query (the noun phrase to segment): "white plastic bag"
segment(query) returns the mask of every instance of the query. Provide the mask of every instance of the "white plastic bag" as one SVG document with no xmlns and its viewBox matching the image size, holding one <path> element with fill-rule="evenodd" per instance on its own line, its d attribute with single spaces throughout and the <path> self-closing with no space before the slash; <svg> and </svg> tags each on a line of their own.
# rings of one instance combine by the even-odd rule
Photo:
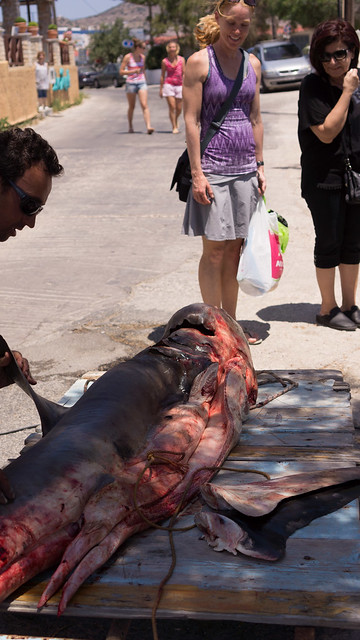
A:
<svg viewBox="0 0 360 640">
<path fill-rule="evenodd" d="M 246 293 L 257 297 L 275 289 L 279 281 L 283 271 L 284 265 L 279 240 L 279 233 L 277 215 L 274 211 L 267 211 L 264 198 L 260 197 L 255 211 L 250 221 L 248 236 L 244 244 L 240 259 L 237 277 L 240 288 Z"/>
</svg>

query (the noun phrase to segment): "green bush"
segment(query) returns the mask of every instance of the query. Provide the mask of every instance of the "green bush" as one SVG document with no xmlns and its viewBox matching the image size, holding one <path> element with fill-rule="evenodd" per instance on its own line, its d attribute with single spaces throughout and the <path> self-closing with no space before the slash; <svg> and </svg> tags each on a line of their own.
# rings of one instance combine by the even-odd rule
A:
<svg viewBox="0 0 360 640">
<path fill-rule="evenodd" d="M 24 18 L 20 16 L 15 18 L 14 23 L 26 23 L 26 19 L 24 19 Z"/>
<path fill-rule="evenodd" d="M 146 61 L 146 68 L 150 70 L 153 69 L 157 69 L 161 68 L 161 62 L 167 56 L 166 48 L 164 44 L 156 45 L 152 46 L 147 54 Z"/>
<path fill-rule="evenodd" d="M 38 24 L 38 23 L 34 21 L 30 21 L 28 24 L 28 26 L 36 26 L 37 28 Z"/>
<path fill-rule="evenodd" d="M 0 132 L 5 130 L 9 128 L 11 126 L 9 122 L 7 117 L 2 117 L 4 118 L 0 118 Z"/>
<path fill-rule="evenodd" d="M 49 24 L 48 26 L 48 30 L 57 30 L 58 28 L 56 24 Z"/>
</svg>

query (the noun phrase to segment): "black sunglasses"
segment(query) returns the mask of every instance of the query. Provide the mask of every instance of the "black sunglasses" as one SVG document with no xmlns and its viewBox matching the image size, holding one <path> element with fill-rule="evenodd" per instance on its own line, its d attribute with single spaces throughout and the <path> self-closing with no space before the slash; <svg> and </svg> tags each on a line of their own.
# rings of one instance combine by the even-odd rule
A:
<svg viewBox="0 0 360 640">
<path fill-rule="evenodd" d="M 8 181 L 11 186 L 16 192 L 20 198 L 20 207 L 23 213 L 28 216 L 33 216 L 41 212 L 43 208 L 40 200 L 29 195 L 11 180 L 9 178 Z"/>
<path fill-rule="evenodd" d="M 256 0 L 243 0 L 245 4 L 249 6 L 254 7 L 256 6 Z M 234 3 L 238 3 L 241 1 L 239 0 L 228 0 L 228 2 Z M 226 0 L 224 0 L 225 3 Z"/>
<path fill-rule="evenodd" d="M 345 59 L 346 59 L 349 49 L 340 49 L 332 53 L 324 52 L 324 53 L 320 55 L 320 61 L 322 62 L 329 63 L 333 58 L 335 62 L 341 61 Z"/>
</svg>

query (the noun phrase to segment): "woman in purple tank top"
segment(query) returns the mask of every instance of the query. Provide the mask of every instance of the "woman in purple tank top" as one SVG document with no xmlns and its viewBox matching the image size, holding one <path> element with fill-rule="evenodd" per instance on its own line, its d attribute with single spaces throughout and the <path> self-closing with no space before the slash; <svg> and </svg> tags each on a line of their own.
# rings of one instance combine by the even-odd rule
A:
<svg viewBox="0 0 360 640">
<path fill-rule="evenodd" d="M 248 225 L 260 193 L 264 193 L 266 185 L 264 173 L 263 150 L 263 127 L 260 110 L 260 88 L 261 72 L 259 60 L 251 54 L 242 85 L 222 125 L 206 148 L 204 154 L 200 157 L 200 143 L 216 113 L 229 94 L 239 70 L 243 55 L 241 47 L 248 34 L 256 0 L 218 0 L 214 5 L 214 13 L 201 19 L 195 33 L 202 49 L 190 56 L 186 65 L 183 91 L 187 146 L 191 165 L 192 183 L 186 207 L 182 232 L 190 236 L 202 235 L 203 251 L 199 267 L 199 281 L 202 298 L 205 303 L 224 308 L 235 319 L 238 293 L 237 272 L 242 243 L 248 232 Z M 248 337 L 250 345 L 256 343 L 257 339 Z"/>
</svg>

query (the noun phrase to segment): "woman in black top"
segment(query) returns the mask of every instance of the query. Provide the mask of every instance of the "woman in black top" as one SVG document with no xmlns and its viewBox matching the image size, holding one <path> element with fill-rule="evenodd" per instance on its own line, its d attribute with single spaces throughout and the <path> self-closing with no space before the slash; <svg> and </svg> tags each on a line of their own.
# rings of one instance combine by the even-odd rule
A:
<svg viewBox="0 0 360 640">
<path fill-rule="evenodd" d="M 357 67 L 359 52 L 359 40 L 353 27 L 343 19 L 324 21 L 316 27 L 311 41 L 310 60 L 315 71 L 304 79 L 301 87 L 299 101 L 299 139 L 301 150 L 302 179 L 301 184 L 302 192 L 312 215 L 315 231 L 314 259 L 317 279 L 321 295 L 321 311 L 316 317 L 317 324 L 340 330 L 354 330 L 360 326 L 360 311 L 355 302 L 360 260 L 360 205 L 349 205 L 345 203 L 344 176 L 346 150 L 349 155 L 353 169 L 360 172 L 360 93 Z M 335 267 L 339 267 L 342 297 L 341 310 L 337 305 L 335 297 Z"/>
</svg>

